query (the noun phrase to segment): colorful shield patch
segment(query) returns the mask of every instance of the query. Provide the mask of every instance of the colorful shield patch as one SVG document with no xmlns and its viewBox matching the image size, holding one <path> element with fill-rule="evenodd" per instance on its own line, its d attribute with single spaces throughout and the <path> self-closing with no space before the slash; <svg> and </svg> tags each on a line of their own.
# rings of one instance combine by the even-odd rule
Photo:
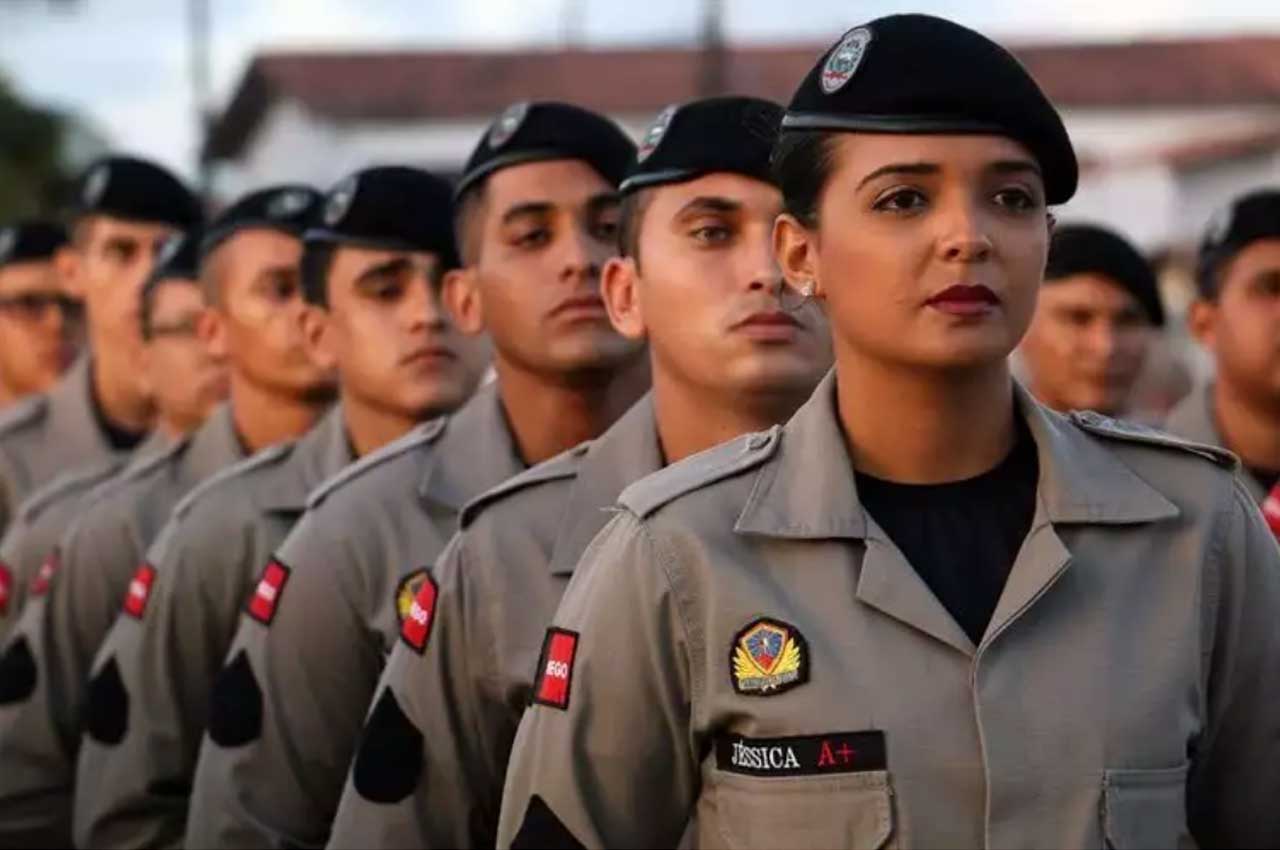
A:
<svg viewBox="0 0 1280 850">
<path fill-rule="evenodd" d="M 424 567 L 413 571 L 404 577 L 397 586 L 396 593 L 396 610 L 399 621 L 402 625 L 410 614 L 416 596 L 421 588 L 428 578 L 428 572 Z"/>
<path fill-rule="evenodd" d="M 743 695 L 758 696 L 778 694 L 804 683 L 808 680 L 808 649 L 804 638 L 793 625 L 762 617 L 750 623 L 735 636 L 730 653 L 730 662 L 733 685 L 736 692 Z"/>
</svg>

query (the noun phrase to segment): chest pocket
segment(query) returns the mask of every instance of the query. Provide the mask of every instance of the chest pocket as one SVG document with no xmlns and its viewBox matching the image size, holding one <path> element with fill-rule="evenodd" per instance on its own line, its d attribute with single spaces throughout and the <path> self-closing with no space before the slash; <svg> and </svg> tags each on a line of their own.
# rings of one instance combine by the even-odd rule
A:
<svg viewBox="0 0 1280 850">
<path fill-rule="evenodd" d="M 892 788 L 886 770 L 852 774 L 815 777 L 753 777 L 716 772 L 714 787 L 704 794 L 698 812 L 700 847 L 759 848 L 794 847 L 836 848 L 897 848 Z"/>
<path fill-rule="evenodd" d="M 1195 848 L 1186 823 L 1185 792 L 1188 765 L 1175 768 L 1154 770 L 1109 770 L 1104 773 L 1103 822 L 1106 846 L 1115 850 L 1136 850 L 1140 848 Z"/>
</svg>

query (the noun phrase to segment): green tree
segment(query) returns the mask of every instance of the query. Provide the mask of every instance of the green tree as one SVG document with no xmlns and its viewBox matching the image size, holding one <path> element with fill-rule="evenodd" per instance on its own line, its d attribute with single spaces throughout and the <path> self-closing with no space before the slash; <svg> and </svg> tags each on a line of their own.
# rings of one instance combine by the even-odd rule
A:
<svg viewBox="0 0 1280 850">
<path fill-rule="evenodd" d="M 73 126 L 71 120 L 62 113 L 25 101 L 4 77 L 0 75 L 0 222 L 22 215 L 49 214 L 54 212 L 69 181 L 65 152 Z"/>
</svg>

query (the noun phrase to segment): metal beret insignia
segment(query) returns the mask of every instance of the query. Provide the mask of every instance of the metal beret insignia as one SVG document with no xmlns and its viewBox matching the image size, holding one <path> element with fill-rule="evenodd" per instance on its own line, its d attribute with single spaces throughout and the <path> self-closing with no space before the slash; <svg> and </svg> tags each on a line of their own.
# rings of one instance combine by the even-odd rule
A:
<svg viewBox="0 0 1280 850">
<path fill-rule="evenodd" d="M 17 238 L 16 228 L 6 228 L 0 229 L 0 264 L 7 262 L 16 244 Z"/>
<path fill-rule="evenodd" d="M 269 202 L 266 209 L 268 217 L 275 219 L 287 219 L 300 213 L 306 209 L 309 203 L 309 195 L 301 190 L 285 190 L 275 195 Z"/>
<path fill-rule="evenodd" d="M 510 105 L 494 123 L 489 132 L 488 137 L 489 146 L 494 149 L 499 148 L 508 142 L 515 134 L 523 122 L 529 110 L 529 105 L 526 101 Z"/>
<path fill-rule="evenodd" d="M 823 92 L 828 95 L 834 94 L 840 90 L 851 80 L 864 58 L 868 47 L 872 40 L 872 31 L 866 27 L 859 27 L 848 32 L 832 52 L 824 65 L 820 78 L 820 85 Z"/>
<path fill-rule="evenodd" d="M 353 175 L 345 180 L 332 191 L 325 206 L 324 217 L 325 224 L 329 227 L 334 227 L 345 217 L 353 202 L 358 188 L 358 178 Z"/>
<path fill-rule="evenodd" d="M 104 196 L 110 180 L 110 167 L 106 164 L 102 164 L 93 170 L 86 179 L 82 194 L 82 203 L 85 208 L 95 208 Z"/>
<path fill-rule="evenodd" d="M 658 148 L 678 110 L 678 105 L 669 105 L 658 114 L 646 130 L 637 154 L 637 162 L 643 162 Z"/>
</svg>

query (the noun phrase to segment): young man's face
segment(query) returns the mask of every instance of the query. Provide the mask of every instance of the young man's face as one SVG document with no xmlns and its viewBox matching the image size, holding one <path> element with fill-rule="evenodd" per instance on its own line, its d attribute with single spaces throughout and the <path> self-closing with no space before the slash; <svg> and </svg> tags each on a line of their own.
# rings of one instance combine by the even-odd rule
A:
<svg viewBox="0 0 1280 850">
<path fill-rule="evenodd" d="M 210 310 L 215 322 L 210 335 L 215 354 L 225 354 L 234 374 L 269 392 L 293 398 L 317 398 L 333 392 L 333 373 L 309 357 L 301 321 L 305 307 L 300 282 L 301 241 L 293 236 L 268 229 L 252 229 L 239 232 L 218 246 L 206 260 L 206 271 L 217 282 L 215 298 Z"/>
<path fill-rule="evenodd" d="M 1280 408 L 1280 237 L 1255 241 L 1243 248 L 1219 270 L 1220 279 L 1216 301 L 1200 300 L 1193 304 L 1190 315 L 1190 324 L 1193 334 L 1214 355 L 1219 379 L 1230 382 L 1238 394 L 1273 408 Z"/>
<path fill-rule="evenodd" d="M 414 419 L 423 419 L 449 411 L 461 405 L 473 392 L 488 361 L 488 347 L 484 338 L 461 335 L 441 299 L 441 270 L 435 254 L 339 246 L 334 252 L 327 280 L 327 309 L 315 308 L 308 320 L 321 323 L 313 338 L 320 355 L 336 365 L 344 394 L 371 406 Z"/>
<path fill-rule="evenodd" d="M 522 370 L 556 376 L 610 372 L 637 354 L 640 346 L 618 334 L 611 325 L 600 294 L 600 272 L 605 261 L 616 252 L 618 204 L 615 188 L 583 161 L 555 160 L 508 167 L 489 177 L 472 226 L 476 252 L 462 278 L 473 295 L 455 310 L 470 333 L 486 327 L 500 356 Z"/>
<path fill-rule="evenodd" d="M 1019 349 L 1027 367 L 1031 389 L 1042 402 L 1058 410 L 1091 409 L 1114 415 L 1126 409 L 1152 340 L 1152 328 L 1136 298 L 1119 284 L 1100 274 L 1078 274 L 1047 282 L 1041 289 L 1036 312 Z"/>
<path fill-rule="evenodd" d="M 161 419 L 180 432 L 187 432 L 197 427 L 227 395 L 228 379 L 225 358 L 218 356 L 197 336 L 197 325 L 206 305 L 197 281 L 174 280 L 165 283 L 155 290 L 150 307 L 149 323 L 150 335 L 145 347 L 146 370 Z"/>
<path fill-rule="evenodd" d="M 648 337 L 656 382 L 662 376 L 710 393 L 795 395 L 812 389 L 833 362 L 827 321 L 814 301 L 789 311 L 780 305 L 781 275 L 771 248 L 773 222 L 783 206 L 780 191 L 772 185 L 744 176 L 720 172 L 682 183 L 646 190 L 638 231 L 638 257 L 612 261 L 606 274 L 606 289 L 615 321 L 626 334 Z"/>
<path fill-rule="evenodd" d="M 47 390 L 71 364 L 83 343 L 84 327 L 82 302 L 69 286 L 52 260 L 37 260 L 10 264 L 0 268 L 0 383 L 14 398 Z"/>
<path fill-rule="evenodd" d="M 71 284 L 83 295 L 86 304 L 89 336 L 95 350 L 112 348 L 124 355 L 124 359 L 139 362 L 141 356 L 140 305 L 141 288 L 151 270 L 156 252 L 177 230 L 167 225 L 122 220 L 107 216 L 92 216 L 78 224 L 67 268 Z"/>
</svg>

